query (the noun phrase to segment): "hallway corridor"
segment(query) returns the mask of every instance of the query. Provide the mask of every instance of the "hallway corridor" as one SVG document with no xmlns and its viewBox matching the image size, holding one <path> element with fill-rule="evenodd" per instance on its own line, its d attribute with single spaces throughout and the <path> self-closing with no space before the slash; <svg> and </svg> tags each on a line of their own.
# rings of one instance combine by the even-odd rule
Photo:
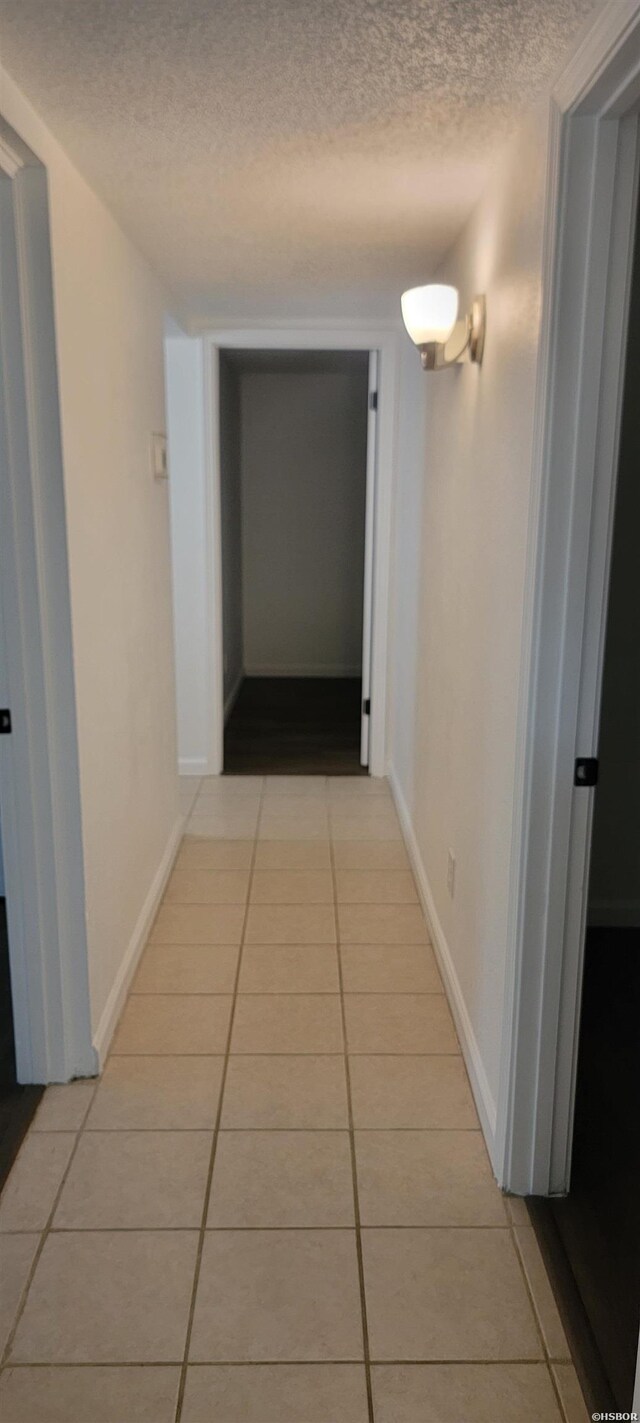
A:
<svg viewBox="0 0 640 1423">
<path fill-rule="evenodd" d="M 229 777 L 182 783 L 187 831 L 101 1079 L 48 1089 L 0 1202 L 0 1334 L 4 1349 L 0 1401 L 2 1423 L 583 1423 L 586 1413 L 525 1208 L 503 1199 L 492 1177 L 457 1041 L 388 787 L 369 778 Z"/>
</svg>

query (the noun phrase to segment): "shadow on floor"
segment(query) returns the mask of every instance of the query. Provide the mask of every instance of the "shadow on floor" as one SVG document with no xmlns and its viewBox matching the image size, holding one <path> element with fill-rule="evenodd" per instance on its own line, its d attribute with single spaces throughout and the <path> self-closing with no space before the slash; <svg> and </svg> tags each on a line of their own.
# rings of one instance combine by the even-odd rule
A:
<svg viewBox="0 0 640 1423">
<path fill-rule="evenodd" d="M 41 1087 L 19 1085 L 16 1081 L 14 1036 L 9 963 L 6 907 L 6 900 L 0 896 L 0 1191 L 3 1186 L 43 1092 Z"/>
</svg>

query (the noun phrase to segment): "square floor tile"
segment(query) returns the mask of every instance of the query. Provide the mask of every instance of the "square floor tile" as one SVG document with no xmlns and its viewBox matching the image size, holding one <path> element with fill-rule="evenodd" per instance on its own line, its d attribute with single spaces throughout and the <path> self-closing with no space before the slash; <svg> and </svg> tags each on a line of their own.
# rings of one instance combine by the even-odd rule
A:
<svg viewBox="0 0 640 1423">
<path fill-rule="evenodd" d="M 262 820 L 274 817 L 300 817 L 321 820 L 326 824 L 328 815 L 328 808 L 325 795 L 311 792 L 295 795 L 281 793 L 277 794 L 267 788 L 262 805 Z"/>
<path fill-rule="evenodd" d="M 571 1361 L 571 1355 L 564 1329 L 543 1259 L 532 1226 L 519 1226 L 515 1227 L 515 1236 L 548 1354 L 552 1361 Z"/>
<path fill-rule="evenodd" d="M 97 1078 L 75 1081 L 68 1084 L 47 1086 L 31 1126 L 31 1132 L 75 1131 L 80 1128 L 96 1090 Z"/>
<path fill-rule="evenodd" d="M 94 1367 L 69 1366 L 57 1367 L 44 1366 L 36 1368 L 23 1367 L 6 1369 L 0 1381 L 0 1415 L 5 1423 L 173 1423 L 180 1378 L 180 1368 L 168 1366 Z"/>
<path fill-rule="evenodd" d="M 105 1133 L 87 1132 L 82 1136 L 55 1215 L 54 1229 L 154 1229 L 200 1227 L 212 1144 L 212 1134 L 207 1132 L 142 1132 Z"/>
<path fill-rule="evenodd" d="M 339 904 L 338 911 L 340 943 L 406 945 L 429 943 L 428 934 L 422 910 L 416 905 L 380 905 L 372 906 Z"/>
<path fill-rule="evenodd" d="M 51 1233 L 46 1239 L 14 1341 L 10 1361 L 36 1363 L 179 1362 L 183 1356 L 198 1242 L 196 1231 Z"/>
<path fill-rule="evenodd" d="M 202 778 L 200 785 L 201 793 L 214 796 L 218 794 L 225 796 L 232 795 L 254 797 L 262 792 L 264 784 L 264 777 L 259 775 L 222 774 L 218 776 L 206 776 Z"/>
<path fill-rule="evenodd" d="M 169 881 L 164 899 L 164 903 L 197 904 L 244 904 L 248 895 L 249 871 L 241 870 L 175 869 Z"/>
<path fill-rule="evenodd" d="M 356 1056 L 350 1059 L 350 1072 L 354 1122 L 360 1128 L 474 1129 L 478 1127 L 476 1112 L 462 1059 L 455 1056 Z"/>
<path fill-rule="evenodd" d="M 347 1132 L 257 1132 L 222 1132 L 218 1139 L 208 1222 L 209 1228 L 342 1227 L 354 1225 L 353 1183 L 350 1146 Z"/>
<path fill-rule="evenodd" d="M 251 902 L 257 904 L 333 904 L 333 885 L 331 871 L 327 870 L 256 870 L 253 876 L 251 891 Z"/>
<path fill-rule="evenodd" d="M 339 993 L 338 959 L 336 947 L 327 945 L 299 946 L 284 946 L 272 945 L 264 946 L 246 945 L 243 950 L 239 986 L 240 993 Z"/>
<path fill-rule="evenodd" d="M 532 1311 L 509 1230 L 468 1229 L 364 1229 L 362 1241 L 371 1360 L 397 1360 L 498 1361 L 539 1359 L 542 1352 Z"/>
<path fill-rule="evenodd" d="M 187 823 L 187 835 L 208 839 L 249 839 L 255 836 L 258 820 L 258 810 L 253 808 L 245 809 L 241 806 L 236 810 L 233 806 L 212 806 L 210 810 L 202 808 L 197 803 Z"/>
<path fill-rule="evenodd" d="M 444 1055 L 460 1051 L 451 1015 L 445 996 L 436 994 L 344 994 L 348 1052 L 356 1054 L 414 1054 L 431 1053 Z"/>
<path fill-rule="evenodd" d="M 365 839 L 354 840 L 334 839 L 334 857 L 336 870 L 392 870 L 409 868 L 409 860 L 402 838 L 392 838 L 373 841 Z"/>
<path fill-rule="evenodd" d="M 344 821 L 360 821 L 365 825 L 389 826 L 391 833 L 390 838 L 394 838 L 399 821 L 392 800 L 388 797 L 363 797 L 355 793 L 349 796 L 331 799 L 330 808 L 332 827 Z"/>
<path fill-rule="evenodd" d="M 0 1351 L 3 1351 L 12 1328 L 29 1275 L 40 1239 L 40 1234 L 15 1234 L 11 1235 L 0 1235 Z"/>
<path fill-rule="evenodd" d="M 191 1362 L 239 1361 L 358 1360 L 364 1355 L 355 1231 L 285 1231 L 213 1231 L 206 1235 L 197 1294 L 190 1354 Z"/>
<path fill-rule="evenodd" d="M 365 1371 L 362 1365 L 338 1364 L 256 1365 L 249 1366 L 193 1366 L 188 1369 L 182 1423 L 368 1423 L 368 1414 Z"/>
<path fill-rule="evenodd" d="M 255 871 L 270 870 L 322 870 L 331 868 L 330 845 L 328 838 L 313 840 L 298 840 L 293 837 L 279 840 L 259 840 L 256 845 Z"/>
<path fill-rule="evenodd" d="M 40 1231 L 44 1229 L 50 1214 L 76 1139 L 75 1133 L 30 1133 L 25 1139 L 0 1197 L 0 1231 Z"/>
<path fill-rule="evenodd" d="M 108 1062 L 86 1125 L 89 1130 L 206 1130 L 215 1127 L 224 1059 L 220 1057 L 113 1057 Z"/>
<path fill-rule="evenodd" d="M 370 796 L 383 797 L 391 799 L 389 784 L 386 778 L 366 774 L 350 776 L 332 776 L 327 779 L 327 791 L 330 802 L 337 801 L 354 796 L 361 796 L 366 798 Z"/>
<path fill-rule="evenodd" d="M 201 793 L 195 802 L 190 815 L 189 825 L 202 822 L 203 827 L 210 826 L 214 828 L 214 838 L 217 830 L 223 827 L 228 830 L 230 838 L 254 837 L 260 808 L 260 797 L 256 796 L 239 798 L 236 794 L 215 796 Z"/>
<path fill-rule="evenodd" d="M 253 842 L 251 838 L 236 840 L 219 840 L 205 839 L 187 835 L 183 840 L 176 860 L 175 869 L 180 871 L 205 870 L 214 870 L 241 871 L 250 868 L 253 854 Z"/>
<path fill-rule="evenodd" d="M 355 1140 L 361 1222 L 366 1226 L 506 1226 L 507 1219 L 501 1194 L 493 1178 L 481 1133 L 472 1131 L 433 1131 L 356 1131 Z"/>
<path fill-rule="evenodd" d="M 234 988 L 240 946 L 180 945 L 176 946 L 152 944 L 145 951 L 131 991 L 136 994 L 230 994 Z"/>
<path fill-rule="evenodd" d="M 342 1015 L 339 995 L 238 995 L 231 1041 L 232 1054 L 285 1053 L 340 1053 L 343 1049 Z"/>
<path fill-rule="evenodd" d="M 338 870 L 336 874 L 336 886 L 338 902 L 357 904 L 388 904 L 419 903 L 412 872 L 405 870 Z"/>
<path fill-rule="evenodd" d="M 376 1423 L 563 1423 L 546 1365 L 539 1363 L 526 1364 L 484 1364 L 377 1365 L 371 1370 Z"/>
<path fill-rule="evenodd" d="M 257 823 L 257 815 L 235 814 L 231 811 L 227 812 L 221 809 L 216 813 L 207 814 L 199 813 L 197 806 L 187 822 L 186 835 L 200 839 L 242 840 L 255 838 Z"/>
<path fill-rule="evenodd" d="M 228 1068 L 222 1113 L 222 1128 L 305 1129 L 345 1128 L 348 1122 L 345 1065 L 342 1057 L 319 1056 L 241 1057 L 230 1057 Z"/>
<path fill-rule="evenodd" d="M 222 780 L 218 785 L 214 785 L 208 780 L 202 783 L 196 803 L 201 806 L 227 810 L 229 806 L 239 812 L 246 813 L 259 809 L 263 791 L 256 787 L 244 788 L 241 793 L 238 787 Z"/>
<path fill-rule="evenodd" d="M 318 796 L 323 799 L 326 795 L 327 785 L 327 778 L 323 776 L 291 775 L 266 775 L 265 780 L 265 796 L 297 796 L 301 797 Z"/>
<path fill-rule="evenodd" d="M 391 816 L 371 816 L 348 814 L 337 815 L 333 812 L 331 820 L 331 837 L 335 844 L 341 841 L 388 841 L 396 839 L 402 845 L 401 830 L 396 820 Z"/>
<path fill-rule="evenodd" d="M 335 944 L 336 932 L 334 910 L 332 905 L 249 905 L 245 943 L 264 944 Z"/>
<path fill-rule="evenodd" d="M 263 813 L 261 817 L 258 835 L 260 841 L 270 840 L 283 841 L 296 839 L 312 841 L 323 841 L 329 838 L 328 819 L 324 812 L 318 815 L 302 814 Z"/>
<path fill-rule="evenodd" d="M 428 945 L 414 945 L 403 947 L 380 945 L 343 945 L 340 950 L 344 990 L 350 993 L 443 993 L 443 988 L 432 948 Z"/>
<path fill-rule="evenodd" d="M 192 1055 L 223 1054 L 226 1050 L 232 999 L 229 995 L 138 995 L 129 997 L 115 1038 L 113 1050 L 114 1055 L 161 1054 L 185 1054 Z"/>
<path fill-rule="evenodd" d="M 164 904 L 159 911 L 149 938 L 149 942 L 171 944 L 212 944 L 232 945 L 240 943 L 244 921 L 245 910 L 243 905 L 227 905 L 209 906 Z"/>
</svg>

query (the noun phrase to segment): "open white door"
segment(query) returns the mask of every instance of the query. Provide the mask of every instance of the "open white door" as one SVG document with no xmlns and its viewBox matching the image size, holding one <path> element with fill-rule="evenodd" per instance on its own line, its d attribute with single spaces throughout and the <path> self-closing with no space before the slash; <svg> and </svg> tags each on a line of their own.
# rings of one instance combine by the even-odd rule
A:
<svg viewBox="0 0 640 1423">
<path fill-rule="evenodd" d="M 361 741 L 360 761 L 363 766 L 369 765 L 370 716 L 372 649 L 373 572 L 374 564 L 376 459 L 378 388 L 378 351 L 372 350 L 369 355 L 368 402 L 366 480 L 365 541 L 364 572 L 363 621 Z"/>
</svg>

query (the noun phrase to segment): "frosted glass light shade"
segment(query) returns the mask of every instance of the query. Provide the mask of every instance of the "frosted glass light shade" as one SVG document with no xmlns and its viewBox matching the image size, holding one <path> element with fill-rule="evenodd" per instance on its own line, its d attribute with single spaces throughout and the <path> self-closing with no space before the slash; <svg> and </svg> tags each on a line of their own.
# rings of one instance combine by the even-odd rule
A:
<svg viewBox="0 0 640 1423">
<path fill-rule="evenodd" d="M 457 288 L 446 285 L 431 284 L 425 286 L 413 288 L 403 294 L 401 300 L 402 314 L 405 326 L 411 338 L 417 346 L 434 342 L 444 344 L 449 338 L 457 320 L 459 296 Z"/>
</svg>

